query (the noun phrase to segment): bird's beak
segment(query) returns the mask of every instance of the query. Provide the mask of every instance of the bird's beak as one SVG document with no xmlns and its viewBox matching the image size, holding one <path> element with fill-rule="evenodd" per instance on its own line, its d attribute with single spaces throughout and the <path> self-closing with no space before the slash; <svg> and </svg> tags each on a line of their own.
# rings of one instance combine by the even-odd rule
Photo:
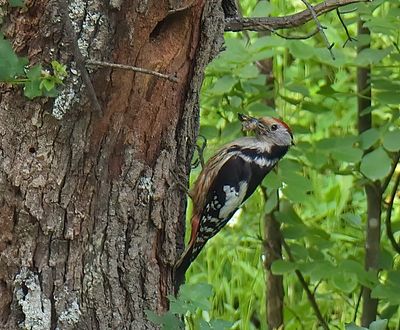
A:
<svg viewBox="0 0 400 330">
<path fill-rule="evenodd" d="M 291 139 L 291 145 L 294 146 L 295 144 L 293 136 L 293 135 L 290 131 Z"/>
</svg>

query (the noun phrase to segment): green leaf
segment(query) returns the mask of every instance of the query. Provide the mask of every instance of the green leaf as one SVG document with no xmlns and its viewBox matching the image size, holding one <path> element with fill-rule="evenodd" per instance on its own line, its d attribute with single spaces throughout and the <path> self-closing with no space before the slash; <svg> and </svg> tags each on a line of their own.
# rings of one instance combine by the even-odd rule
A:
<svg viewBox="0 0 400 330">
<path fill-rule="evenodd" d="M 337 271 L 336 269 L 329 261 L 325 260 L 320 260 L 322 261 L 314 261 L 303 264 L 309 266 L 308 268 L 304 268 L 304 266 L 300 267 L 300 270 L 305 274 L 310 276 L 312 281 L 318 281 L 323 280 L 330 279 L 335 272 Z"/>
<path fill-rule="evenodd" d="M 25 84 L 24 91 L 24 95 L 29 98 L 32 99 L 36 97 L 42 96 L 42 91 L 40 87 L 41 81 L 41 73 L 42 69 L 41 65 L 35 65 L 34 67 L 30 68 L 27 72 L 28 81 Z"/>
<path fill-rule="evenodd" d="M 384 319 L 389 319 L 398 311 L 399 307 L 398 305 L 388 305 L 381 311 L 380 316 Z"/>
<path fill-rule="evenodd" d="M 376 94 L 376 98 L 383 104 L 391 104 L 398 105 L 400 102 L 400 93 L 392 91 L 383 91 L 385 92 L 380 92 Z"/>
<path fill-rule="evenodd" d="M 247 111 L 254 116 L 276 116 L 277 114 L 275 110 L 269 106 L 263 103 L 259 102 L 254 102 L 247 107 Z"/>
<path fill-rule="evenodd" d="M 242 67 L 234 72 L 235 75 L 242 79 L 248 79 L 257 77 L 260 75 L 259 71 L 255 65 L 251 63 L 252 64 L 247 64 L 246 66 Z"/>
<path fill-rule="evenodd" d="M 390 285 L 378 284 L 377 286 L 372 289 L 371 296 L 373 298 L 383 299 L 394 305 L 399 305 L 400 303 L 399 287 Z"/>
<path fill-rule="evenodd" d="M 11 44 L 7 39 L 6 41 L 0 33 L 0 81 L 9 81 L 16 78 L 18 76 L 24 76 L 24 68 L 26 64 L 27 66 L 28 60 L 25 58 L 17 56 L 12 48 Z"/>
<path fill-rule="evenodd" d="M 395 152 L 399 150 L 400 150 L 400 130 L 398 129 L 396 129 L 396 130 L 388 132 L 384 135 L 383 140 L 383 145 L 385 149 L 391 152 Z"/>
<path fill-rule="evenodd" d="M 283 236 L 288 239 L 300 239 L 304 237 L 309 234 L 309 229 L 307 226 L 303 225 L 292 225 L 290 226 L 284 227 L 282 230 Z"/>
<path fill-rule="evenodd" d="M 346 293 L 350 293 L 354 291 L 357 288 L 358 282 L 356 277 L 355 274 L 344 272 L 337 272 L 333 275 L 332 279 L 332 283 L 337 289 Z"/>
<path fill-rule="evenodd" d="M 234 85 L 237 83 L 237 79 L 232 76 L 224 76 L 217 80 L 217 81 L 214 85 L 208 92 L 217 95 L 222 95 L 226 93 L 230 92 Z"/>
<path fill-rule="evenodd" d="M 314 54 L 314 47 L 312 47 L 306 43 L 301 41 L 294 40 L 290 40 L 292 41 L 289 41 L 289 49 L 292 54 L 295 58 L 304 59 L 310 59 Z"/>
<path fill-rule="evenodd" d="M 61 81 L 68 75 L 66 69 L 66 65 L 64 65 L 60 63 L 57 61 L 53 60 L 51 63 L 54 72 L 54 76 L 60 79 Z"/>
<path fill-rule="evenodd" d="M 361 160 L 363 153 L 361 150 L 355 147 L 349 146 L 344 146 L 341 148 L 336 148 L 331 151 L 332 156 L 337 160 L 352 163 L 357 163 Z"/>
<path fill-rule="evenodd" d="M 280 206 L 280 211 L 274 213 L 278 221 L 282 223 L 293 225 L 303 225 L 303 223 L 301 219 L 295 211 L 290 203 L 286 201 L 282 201 Z"/>
<path fill-rule="evenodd" d="M 341 218 L 346 221 L 347 224 L 352 226 L 356 228 L 361 228 L 362 226 L 361 218 L 359 215 L 350 213 L 345 213 L 341 215 Z"/>
<path fill-rule="evenodd" d="M 286 90 L 287 88 L 289 91 L 301 94 L 304 96 L 308 96 L 310 95 L 309 91 L 304 85 L 292 83 L 292 84 L 286 86 Z"/>
<path fill-rule="evenodd" d="M 290 188 L 294 187 L 302 190 L 305 192 L 311 191 L 312 189 L 312 185 L 310 180 L 306 177 L 295 172 L 289 171 L 282 173 L 283 181 L 290 186 Z"/>
<path fill-rule="evenodd" d="M 393 49 L 392 47 L 388 47 L 388 48 L 382 50 L 378 49 L 374 49 L 368 48 L 361 50 L 356 59 L 355 58 L 355 63 L 360 66 L 364 66 L 370 64 L 378 63 L 379 62 L 390 53 Z"/>
<path fill-rule="evenodd" d="M 40 83 L 40 89 L 43 90 L 50 91 L 55 88 L 55 82 L 53 80 L 49 79 L 43 79 Z"/>
<path fill-rule="evenodd" d="M 195 284 L 187 284 L 180 287 L 179 296 L 179 300 L 190 301 L 197 307 L 203 310 L 210 310 L 210 305 L 209 298 L 212 294 L 212 286 L 208 284 L 204 283 L 199 283 Z"/>
<path fill-rule="evenodd" d="M 216 137 L 219 136 L 219 130 L 214 126 L 216 125 L 202 125 L 200 129 L 200 134 L 208 139 L 211 139 Z"/>
<path fill-rule="evenodd" d="M 384 319 L 380 320 L 377 320 L 372 322 L 369 327 L 369 330 L 386 330 L 387 326 L 388 320 Z"/>
<path fill-rule="evenodd" d="M 273 8 L 270 2 L 268 1 L 258 1 L 251 15 L 251 17 L 262 17 L 269 16 L 269 14 L 271 14 Z"/>
<path fill-rule="evenodd" d="M 380 132 L 375 128 L 371 128 L 363 132 L 360 136 L 361 147 L 365 150 L 371 147 L 379 140 L 380 136 Z"/>
<path fill-rule="evenodd" d="M 307 101 L 302 103 L 302 109 L 305 110 L 309 111 L 313 113 L 320 113 L 329 112 L 329 109 L 326 107 L 320 104 L 316 104 L 312 102 L 307 102 Z"/>
<path fill-rule="evenodd" d="M 374 181 L 376 180 L 380 180 L 386 177 L 390 173 L 391 167 L 391 160 L 383 148 L 379 147 L 379 148 L 365 155 L 362 159 L 360 167 L 360 171 L 368 178 Z"/>
<path fill-rule="evenodd" d="M 145 311 L 145 312 L 148 319 L 149 320 L 155 324 L 164 326 L 161 328 L 166 330 L 171 329 L 184 329 L 184 326 L 183 321 L 173 314 L 167 312 L 161 316 L 159 316 L 152 311 L 148 310 Z"/>
<path fill-rule="evenodd" d="M 282 185 L 282 179 L 273 171 L 271 171 L 265 178 L 262 183 L 262 185 L 270 189 L 277 189 L 281 187 Z"/>
<path fill-rule="evenodd" d="M 277 260 L 273 262 L 271 266 L 272 273 L 276 275 L 282 275 L 286 273 L 294 271 L 296 269 L 296 265 L 293 263 L 288 261 L 282 260 Z"/>
<path fill-rule="evenodd" d="M 13 7 L 23 7 L 24 5 L 24 0 L 8 0 L 10 6 Z"/>
<path fill-rule="evenodd" d="M 231 106 L 235 108 L 239 108 L 242 104 L 242 98 L 241 98 L 237 96 L 233 96 L 229 97 L 229 102 Z"/>
</svg>

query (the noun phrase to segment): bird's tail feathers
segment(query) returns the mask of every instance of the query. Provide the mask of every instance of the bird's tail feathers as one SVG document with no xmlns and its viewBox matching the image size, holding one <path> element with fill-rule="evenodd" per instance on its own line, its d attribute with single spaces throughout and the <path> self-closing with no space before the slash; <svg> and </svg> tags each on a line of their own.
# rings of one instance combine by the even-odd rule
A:
<svg viewBox="0 0 400 330">
<path fill-rule="evenodd" d="M 180 286 L 184 283 L 185 279 L 185 274 L 190 265 L 192 261 L 191 258 L 193 247 L 194 246 L 188 246 L 188 247 L 183 254 L 176 263 L 174 267 L 174 284 L 176 292 L 178 291 Z"/>
<path fill-rule="evenodd" d="M 193 258 L 192 254 L 198 233 L 200 221 L 200 216 L 194 215 L 191 222 L 192 226 L 191 231 L 191 238 L 187 247 L 184 252 L 175 264 L 174 269 L 174 282 L 176 293 L 178 290 L 180 285 L 184 283 L 185 278 L 185 274 L 190 265 L 194 258 Z"/>
</svg>

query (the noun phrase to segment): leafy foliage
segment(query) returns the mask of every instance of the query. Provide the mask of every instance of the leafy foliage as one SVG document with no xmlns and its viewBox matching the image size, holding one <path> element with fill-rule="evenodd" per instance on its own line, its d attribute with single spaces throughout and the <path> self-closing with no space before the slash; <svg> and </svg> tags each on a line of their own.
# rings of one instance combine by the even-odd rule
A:
<svg viewBox="0 0 400 330">
<path fill-rule="evenodd" d="M 23 84 L 24 95 L 30 99 L 41 96 L 56 97 L 58 93 L 57 91 L 57 87 L 62 84 L 65 77 L 67 76 L 66 67 L 58 62 L 54 60 L 51 63 L 52 74 L 48 70 L 44 70 L 40 64 L 30 67 L 28 65 L 28 58 L 17 56 L 8 40 L 4 39 L 3 35 L 0 34 L 0 58 L 2 59 L 0 63 L 0 82 L 12 84 Z"/>
<path fill-rule="evenodd" d="M 198 330 L 196 329 L 207 330 L 222 330 L 230 327 L 232 323 L 221 320 L 210 320 L 208 312 L 210 310 L 211 306 L 209 299 L 212 294 L 212 287 L 207 284 L 197 283 L 199 284 L 194 284 L 182 285 L 177 298 L 169 296 L 170 307 L 168 312 L 160 316 L 153 312 L 148 310 L 146 312 L 148 319 L 154 323 L 163 327 L 163 329 L 184 329 L 184 323 L 183 319 L 185 319 L 189 329 Z"/>
<path fill-rule="evenodd" d="M 372 288 L 372 296 L 380 299 L 379 312 L 382 319 L 370 325 L 372 329 L 394 328 L 399 324 L 400 260 L 391 246 L 383 225 L 379 274 L 364 270 L 365 223 L 367 214 L 364 185 L 370 181 L 386 181 L 393 167 L 395 156 L 400 150 L 399 112 L 400 51 L 398 46 L 400 26 L 400 1 L 387 1 L 382 0 L 367 4 L 352 5 L 345 9 L 358 9 L 343 16 L 351 35 L 355 36 L 358 16 L 363 19 L 372 32 L 371 37 L 361 36 L 355 41 L 347 42 L 346 48 L 333 48 L 336 60 L 332 60 L 320 37 L 304 40 L 288 40 L 275 36 L 261 36 L 255 33 L 241 34 L 226 33 L 226 50 L 209 65 L 201 96 L 201 134 L 207 138 L 208 146 L 204 155 L 206 159 L 221 145 L 241 135 L 236 113 L 242 112 L 257 116 L 279 116 L 289 123 L 294 132 L 296 144 L 280 163 L 276 172 L 269 175 L 262 184 L 268 196 L 275 196 L 273 192 L 279 189 L 280 209 L 275 215 L 281 225 L 283 235 L 292 252 L 293 262 L 286 257 L 272 265 L 272 272 L 284 275 L 285 300 L 284 315 L 286 329 L 316 329 L 316 320 L 309 302 L 294 273 L 295 268 L 300 270 L 310 285 L 321 311 L 331 326 L 342 329 L 356 317 L 358 323 L 361 314 L 358 302 L 361 286 Z M 234 217 L 224 230 L 209 242 L 189 271 L 188 278 L 189 283 L 209 282 L 214 287 L 210 317 L 229 319 L 234 323 L 233 329 L 266 329 L 266 302 L 262 244 L 264 215 L 277 205 L 277 200 L 272 197 L 266 200 L 263 190 L 259 189 Z M 372 65 L 372 107 L 363 112 L 372 114 L 374 127 L 360 135 L 357 131 L 357 115 L 356 68 L 365 65 Z M 267 2 L 241 1 L 244 15 L 251 16 L 280 15 L 304 9 L 288 2 L 274 1 Z M 329 40 L 337 45 L 343 45 L 347 37 L 335 14 L 329 13 L 321 19 Z M 273 59 L 274 86 L 265 83 L 269 78 L 259 72 L 260 61 L 267 58 Z M 392 229 L 398 241 L 400 234 L 400 204 L 397 197 L 394 204 L 392 219 Z M 311 22 L 295 32 L 305 34 L 314 28 Z M 371 45 L 357 55 L 357 46 Z M 362 329 L 356 325 L 347 325 L 346 329 Z M 195 169 L 191 178 L 196 178 L 201 169 Z M 275 108 L 265 101 L 274 99 Z M 383 204 L 383 217 L 387 208 Z"/>
</svg>

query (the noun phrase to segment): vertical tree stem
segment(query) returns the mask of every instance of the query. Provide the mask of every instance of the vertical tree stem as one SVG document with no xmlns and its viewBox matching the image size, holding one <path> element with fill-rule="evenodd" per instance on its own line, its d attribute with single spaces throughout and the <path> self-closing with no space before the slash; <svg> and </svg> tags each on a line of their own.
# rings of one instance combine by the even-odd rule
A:
<svg viewBox="0 0 400 330">
<path fill-rule="evenodd" d="M 283 304 L 284 298 L 283 279 L 283 275 L 276 275 L 272 273 L 271 268 L 272 263 L 276 260 L 282 259 L 282 245 L 280 224 L 276 219 L 274 215 L 275 211 L 279 210 L 279 199 L 278 190 L 271 192 L 269 198 L 273 198 L 272 194 L 275 194 L 278 202 L 276 208 L 264 216 L 264 247 L 265 259 L 264 264 L 266 276 L 266 304 L 268 329 L 272 330 L 277 329 L 283 326 Z M 256 63 L 261 73 L 266 75 L 266 79 L 265 83 L 267 88 L 274 89 L 274 83 L 273 58 L 266 58 Z M 268 105 L 273 108 L 275 107 L 275 102 L 273 98 L 268 98 L 263 101 Z M 259 33 L 261 36 L 272 34 L 268 31 Z M 263 195 L 268 198 L 266 191 Z"/>
<path fill-rule="evenodd" d="M 279 222 L 275 219 L 273 211 L 265 215 L 264 222 L 265 235 L 264 240 L 265 259 L 264 263 L 266 274 L 266 295 L 267 319 L 268 329 L 279 329 L 283 324 L 283 299 L 284 295 L 283 284 L 283 275 L 274 275 L 271 270 L 272 263 L 276 260 L 282 259 L 281 231 Z M 277 190 L 275 194 L 279 194 Z"/>
<path fill-rule="evenodd" d="M 380 244 L 381 212 L 381 208 L 382 196 L 381 187 L 379 182 L 368 182 L 365 186 L 365 190 L 367 201 L 367 217 L 366 232 L 365 255 L 365 266 L 366 270 L 373 270 L 377 272 L 379 258 Z M 371 87 L 370 82 L 371 66 L 357 68 L 358 115 L 358 130 L 360 134 L 372 127 L 372 119 L 371 112 L 364 113 L 371 105 Z M 363 307 L 361 320 L 362 326 L 367 327 L 376 319 L 378 300 L 371 297 L 371 288 L 363 287 L 362 297 L 363 301 L 362 305 Z M 358 35 L 370 35 L 369 29 L 363 26 L 363 21 L 358 21 Z M 358 48 L 358 52 L 360 52 L 371 45 L 367 44 Z"/>
</svg>

